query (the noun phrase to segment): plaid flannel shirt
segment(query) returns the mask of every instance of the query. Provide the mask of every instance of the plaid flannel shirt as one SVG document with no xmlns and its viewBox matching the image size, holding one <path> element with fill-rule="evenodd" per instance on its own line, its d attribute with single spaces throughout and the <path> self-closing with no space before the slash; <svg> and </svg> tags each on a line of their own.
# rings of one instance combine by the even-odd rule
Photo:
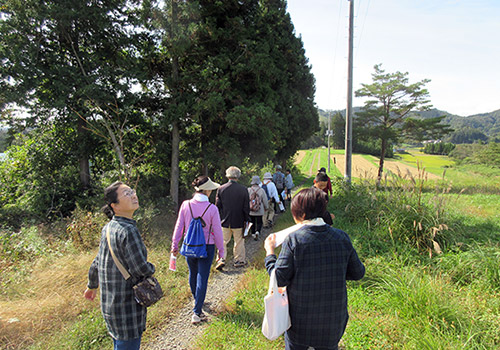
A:
<svg viewBox="0 0 500 350">
<path fill-rule="evenodd" d="M 103 227 L 99 251 L 89 270 L 88 288 L 92 289 L 100 287 L 101 299 L 101 309 L 108 331 L 113 338 L 119 340 L 129 340 L 139 338 L 146 327 L 146 308 L 140 305 L 135 301 L 132 288 L 133 284 L 143 277 L 153 275 L 155 269 L 153 265 L 147 262 L 147 251 L 134 220 L 122 217 L 115 217 Z M 130 274 L 129 280 L 125 280 L 115 264 L 108 247 L 106 235 L 106 231 L 108 224 L 110 228 L 110 240 L 112 248 L 117 258 Z"/>
<path fill-rule="evenodd" d="M 278 259 L 275 254 L 267 256 L 265 261 L 268 272 L 275 268 L 278 286 L 287 286 L 291 326 L 287 333 L 291 342 L 298 345 L 335 349 L 344 332 L 348 320 L 346 280 L 358 280 L 364 276 L 365 269 L 350 241 L 348 235 L 341 230 L 324 225 L 318 226 L 307 225 L 290 234 L 285 240 Z"/>
</svg>

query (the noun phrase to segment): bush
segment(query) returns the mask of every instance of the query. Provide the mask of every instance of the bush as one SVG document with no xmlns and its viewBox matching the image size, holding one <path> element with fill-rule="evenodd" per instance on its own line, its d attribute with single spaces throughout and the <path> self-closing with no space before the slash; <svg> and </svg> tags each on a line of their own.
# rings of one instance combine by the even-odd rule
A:
<svg viewBox="0 0 500 350">
<path fill-rule="evenodd" d="M 73 212 L 69 224 L 67 228 L 67 232 L 75 247 L 82 250 L 87 250 L 99 246 L 102 228 L 109 220 L 103 213 L 97 212 L 85 211 L 78 206 Z"/>
<path fill-rule="evenodd" d="M 9 262 L 10 263 L 26 260 L 32 260 L 37 257 L 48 252 L 49 250 L 45 241 L 39 234 L 35 225 L 28 228 L 24 228 L 20 231 L 2 230 L 0 232 L 0 258 Z"/>
</svg>

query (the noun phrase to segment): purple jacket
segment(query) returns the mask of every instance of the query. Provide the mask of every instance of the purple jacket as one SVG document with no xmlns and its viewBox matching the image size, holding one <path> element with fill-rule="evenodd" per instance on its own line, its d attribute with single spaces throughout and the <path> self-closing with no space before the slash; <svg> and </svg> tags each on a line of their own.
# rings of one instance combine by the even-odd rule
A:
<svg viewBox="0 0 500 350">
<path fill-rule="evenodd" d="M 205 236 L 205 240 L 206 244 L 215 244 L 219 252 L 219 256 L 223 256 L 224 252 L 223 237 L 222 229 L 220 219 L 219 211 L 217 207 L 209 202 L 207 196 L 197 193 L 193 199 L 184 201 L 180 208 L 172 239 L 172 250 L 177 251 L 179 250 L 179 244 L 183 238 L 190 224 L 192 218 L 189 206 L 189 202 L 194 216 L 195 217 L 201 216 L 209 204 L 209 207 L 203 216 L 206 225 L 203 229 Z"/>
</svg>

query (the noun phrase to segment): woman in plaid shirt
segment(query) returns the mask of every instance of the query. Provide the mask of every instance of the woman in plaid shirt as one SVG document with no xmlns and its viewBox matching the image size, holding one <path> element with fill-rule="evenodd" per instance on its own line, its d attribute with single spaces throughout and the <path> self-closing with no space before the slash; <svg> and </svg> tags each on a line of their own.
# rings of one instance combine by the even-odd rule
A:
<svg viewBox="0 0 500 350">
<path fill-rule="evenodd" d="M 101 309 L 108 331 L 113 338 L 115 350 L 139 349 L 142 334 L 146 326 L 146 308 L 138 304 L 135 300 L 132 287 L 140 278 L 151 276 L 155 271 L 154 265 L 147 262 L 147 252 L 135 222 L 132 218 L 133 214 L 140 206 L 135 191 L 128 186 L 120 182 L 115 182 L 105 190 L 106 206 L 102 209 L 111 220 L 102 230 L 101 240 L 98 254 L 90 266 L 87 289 L 84 293 L 84 297 L 93 301 L 97 293 L 97 288 L 100 287 L 101 299 Z M 131 275 L 131 279 L 125 280 L 115 264 L 108 247 L 106 232 L 109 225 L 110 242 L 115 255 Z"/>
<path fill-rule="evenodd" d="M 349 237 L 345 232 L 331 227 L 324 222 L 320 215 L 325 212 L 326 202 L 323 191 L 313 187 L 302 190 L 292 199 L 291 212 L 296 222 L 306 224 L 285 238 L 279 257 L 274 254 L 276 240 L 274 234 L 269 235 L 265 242 L 266 255 L 265 264 L 269 273 L 275 268 L 278 287 L 287 286 L 291 327 L 285 332 L 285 345 L 287 350 L 306 350 L 312 346 L 315 350 L 330 349 L 338 349 L 338 344 L 344 332 L 348 320 L 346 280 L 358 280 L 364 276 L 365 269 L 350 241 Z"/>
</svg>

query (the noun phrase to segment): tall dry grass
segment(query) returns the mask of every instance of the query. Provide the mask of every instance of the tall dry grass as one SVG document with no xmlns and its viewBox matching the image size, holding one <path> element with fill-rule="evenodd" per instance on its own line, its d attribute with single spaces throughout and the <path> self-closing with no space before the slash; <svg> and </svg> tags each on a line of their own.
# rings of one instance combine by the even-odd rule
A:
<svg viewBox="0 0 500 350">
<path fill-rule="evenodd" d="M 91 305 L 81 296 L 86 285 L 88 268 L 95 255 L 91 253 L 81 253 L 77 255 L 64 256 L 42 261 L 35 265 L 31 275 L 17 287 L 14 295 L 0 297 L 0 348 L 9 349 L 24 349 L 43 334 L 49 333 L 61 328 L 66 321 L 75 317 L 88 308 L 99 308 L 98 303 Z"/>
</svg>

